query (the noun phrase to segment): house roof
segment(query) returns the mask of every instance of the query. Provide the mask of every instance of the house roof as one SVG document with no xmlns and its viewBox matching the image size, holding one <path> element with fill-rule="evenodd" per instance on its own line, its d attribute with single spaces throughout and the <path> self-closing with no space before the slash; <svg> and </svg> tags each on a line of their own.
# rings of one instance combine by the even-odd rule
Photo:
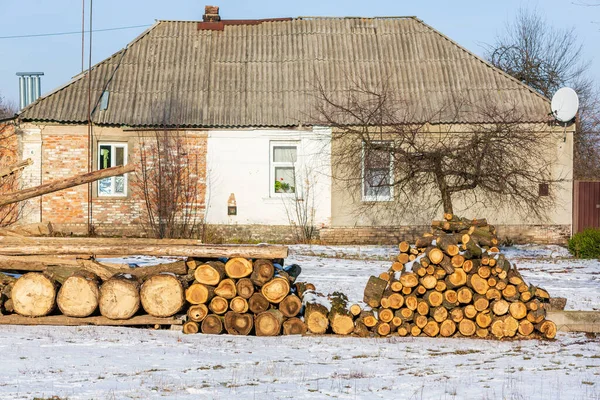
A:
<svg viewBox="0 0 600 400">
<path fill-rule="evenodd" d="M 434 110 L 452 97 L 463 97 L 473 104 L 493 98 L 501 101 L 513 101 L 534 121 L 542 121 L 549 112 L 549 100 L 491 65 L 414 17 L 388 18 L 302 18 L 258 21 L 237 21 L 216 25 L 199 22 L 159 21 L 124 48 L 92 68 L 92 107 L 97 104 L 103 91 L 109 91 L 108 109 L 102 110 L 96 106 L 92 116 L 95 124 L 140 127 L 171 125 L 183 127 L 281 127 L 313 124 L 318 95 L 316 81 L 323 83 L 327 90 L 342 95 L 349 85 L 348 77 L 352 76 L 371 83 L 382 82 L 417 113 L 426 109 Z M 74 77 L 70 82 L 39 99 L 19 113 L 22 121 L 49 121 L 65 123 L 86 123 L 88 105 L 87 72 Z M 483 122 L 471 113 L 439 115 L 436 122 Z"/>
</svg>

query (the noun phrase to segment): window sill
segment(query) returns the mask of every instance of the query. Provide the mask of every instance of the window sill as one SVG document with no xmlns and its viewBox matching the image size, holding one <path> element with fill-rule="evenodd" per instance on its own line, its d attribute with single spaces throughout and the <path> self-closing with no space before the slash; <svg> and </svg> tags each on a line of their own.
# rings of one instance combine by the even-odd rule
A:
<svg viewBox="0 0 600 400">
<path fill-rule="evenodd" d="M 93 199 L 98 200 L 120 200 L 129 199 L 129 196 L 125 195 L 103 195 L 101 196 L 97 195 L 93 197 Z"/>
<path fill-rule="evenodd" d="M 361 201 L 364 202 L 392 202 L 395 200 L 391 197 L 384 197 L 386 198 L 380 197 L 363 197 Z"/>
</svg>

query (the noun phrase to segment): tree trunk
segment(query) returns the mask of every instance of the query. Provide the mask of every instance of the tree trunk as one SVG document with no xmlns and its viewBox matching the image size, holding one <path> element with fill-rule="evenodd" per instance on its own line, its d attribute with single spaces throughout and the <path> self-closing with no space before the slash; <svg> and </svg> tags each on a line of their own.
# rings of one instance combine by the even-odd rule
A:
<svg viewBox="0 0 600 400">
<path fill-rule="evenodd" d="M 144 282 L 141 287 L 140 294 L 141 303 L 144 310 L 149 314 L 156 317 L 168 317 L 177 313 L 183 308 L 185 301 L 185 294 L 183 286 L 180 280 L 176 277 L 172 275 L 163 274 L 159 274 L 151 277 Z"/>
<path fill-rule="evenodd" d="M 63 255 L 67 254 L 76 256 L 105 255 L 117 256 L 132 255 L 161 256 L 173 256 L 207 258 L 233 257 L 264 258 L 286 258 L 288 253 L 287 247 L 271 245 L 267 246 L 239 245 L 214 245 L 204 244 L 197 240 L 171 239 L 83 238 L 66 238 L 40 237 L 23 239 L 8 237 L 0 237 L 0 255 L 16 256 Z M 151 267 L 142 267 L 138 270 L 144 270 Z M 161 271 L 152 271 L 153 274 Z"/>
<path fill-rule="evenodd" d="M 208 307 L 214 314 L 220 315 L 224 314 L 227 310 L 229 306 L 228 300 L 224 298 L 219 296 L 215 296 L 211 301 Z"/>
<path fill-rule="evenodd" d="M 248 301 L 245 299 L 239 296 L 237 296 L 232 299 L 229 306 L 232 311 L 242 314 L 247 312 L 249 308 Z"/>
<path fill-rule="evenodd" d="M 185 292 L 185 297 L 188 302 L 192 304 L 204 304 L 211 300 L 214 296 L 214 287 L 205 285 L 200 283 L 195 283 L 188 287 Z"/>
<path fill-rule="evenodd" d="M 246 277 L 250 275 L 253 271 L 253 266 L 251 261 L 245 258 L 239 257 L 234 257 L 227 261 L 225 265 L 225 269 L 226 275 L 230 278 L 237 279 Z"/>
<path fill-rule="evenodd" d="M 261 294 L 261 293 L 257 292 L 252 295 L 248 301 L 249 305 L 249 308 L 252 313 L 257 314 L 261 313 L 269 309 L 270 305 L 269 301 Z"/>
<path fill-rule="evenodd" d="M 202 321 L 201 328 L 201 332 L 205 334 L 218 334 L 222 333 L 223 329 L 223 324 L 222 317 L 214 314 L 210 314 Z"/>
<path fill-rule="evenodd" d="M 276 277 L 262 286 L 261 292 L 264 297 L 270 302 L 275 304 L 279 303 L 289 294 L 290 290 L 290 284 L 288 280 L 280 277 Z"/>
<path fill-rule="evenodd" d="M 229 334 L 236 335 L 248 335 L 251 331 L 254 325 L 253 318 L 251 314 L 243 313 L 239 313 L 232 311 L 230 311 L 225 314 L 224 319 L 224 323 L 225 329 Z"/>
<path fill-rule="evenodd" d="M 48 315 L 55 307 L 56 290 L 56 286 L 54 282 L 42 274 L 33 272 L 35 273 L 28 273 L 19 278 L 14 284 L 11 291 L 11 298 L 15 312 L 21 315 L 31 317 L 39 317 Z"/>
<path fill-rule="evenodd" d="M 255 289 L 254 290 L 254 285 L 251 280 L 252 279 L 246 278 L 242 278 L 238 280 L 236 284 L 236 288 L 237 294 L 241 297 L 245 299 L 249 299 L 254 293 Z"/>
<path fill-rule="evenodd" d="M 200 328 L 199 327 L 198 323 L 194 321 L 187 321 L 187 322 L 183 324 L 183 333 L 186 334 L 196 334 L 198 333 Z"/>
<path fill-rule="evenodd" d="M 195 269 L 194 276 L 197 282 L 203 284 L 211 286 L 215 286 L 219 284 L 225 277 L 225 266 L 222 262 L 216 261 L 212 261 L 204 264 L 200 265 Z"/>
<path fill-rule="evenodd" d="M 365 285 L 363 300 L 367 305 L 374 308 L 379 306 L 384 292 L 387 286 L 387 282 L 386 281 L 374 276 L 371 276 L 368 281 L 366 287 Z"/>
<path fill-rule="evenodd" d="M 217 296 L 220 296 L 228 300 L 233 299 L 237 294 L 236 284 L 233 279 L 227 278 L 228 279 L 223 279 L 215 289 L 214 292 Z"/>
<path fill-rule="evenodd" d="M 256 336 L 276 336 L 280 334 L 282 326 L 283 320 L 283 314 L 279 310 L 275 309 L 271 309 L 256 315 L 255 320 L 255 330 Z"/>
<path fill-rule="evenodd" d="M 71 317 L 87 317 L 94 313 L 98 307 L 99 291 L 99 278 L 88 272 L 82 271 L 65 280 L 58 293 L 56 303 L 62 314 Z"/>
<path fill-rule="evenodd" d="M 121 275 L 117 275 L 102 284 L 100 288 L 99 303 L 100 313 L 104 316 L 111 319 L 127 319 L 133 317 L 139 309 L 140 305 L 139 282 L 135 279 L 128 276 Z"/>
<path fill-rule="evenodd" d="M 251 281 L 257 286 L 262 287 L 266 283 L 272 279 L 274 275 L 274 267 L 272 261 L 265 259 L 258 259 L 254 261 L 253 267 L 253 271 L 250 277 Z"/>
<path fill-rule="evenodd" d="M 302 306 L 302 302 L 299 297 L 294 294 L 290 294 L 283 299 L 279 304 L 279 309 L 285 317 L 289 318 L 296 317 L 300 313 Z"/>
<path fill-rule="evenodd" d="M 208 307 L 204 304 L 197 304 L 199 305 L 194 305 L 190 306 L 187 312 L 188 319 L 195 322 L 201 322 L 205 319 L 209 312 Z"/>
<path fill-rule="evenodd" d="M 286 320 L 283 324 L 283 335 L 304 335 L 307 331 L 306 325 L 303 321 L 298 318 L 294 317 L 295 318 L 290 318 Z"/>
</svg>

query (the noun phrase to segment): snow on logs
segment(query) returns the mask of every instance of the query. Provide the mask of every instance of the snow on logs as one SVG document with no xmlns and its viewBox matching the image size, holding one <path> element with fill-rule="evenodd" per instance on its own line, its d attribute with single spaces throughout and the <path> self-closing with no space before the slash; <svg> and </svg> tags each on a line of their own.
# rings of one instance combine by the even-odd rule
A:
<svg viewBox="0 0 600 400">
<path fill-rule="evenodd" d="M 331 334 L 367 337 L 406 336 L 504 338 L 555 338 L 557 325 L 545 318 L 550 297 L 546 291 L 526 284 L 516 268 L 499 252 L 495 229 L 484 220 L 467 220 L 448 215 L 444 221 L 433 221 L 431 232 L 425 234 L 412 245 L 408 242 L 399 243 L 400 252 L 388 270 L 369 279 L 364 290 L 363 306 L 351 304 L 343 293 L 321 294 L 311 283 L 297 282 L 301 269 L 296 264 L 283 268 L 276 259 L 243 257 L 238 253 L 229 258 L 195 259 L 154 267 L 130 269 L 126 266 L 104 265 L 93 260 L 57 267 L 56 260 L 49 263 L 36 261 L 36 272 L 27 273 L 17 280 L 1 275 L 3 286 L 0 311 L 17 313 L 29 317 L 40 317 L 60 311 L 65 316 L 84 319 L 98 313 L 109 319 L 125 322 L 136 314 L 146 313 L 153 317 L 166 317 L 186 313 L 183 333 L 220 334 L 270 336 L 297 334 Z M 33 265 L 21 258 L 18 265 Z M 0 269 L 8 261 L 0 258 Z"/>
</svg>

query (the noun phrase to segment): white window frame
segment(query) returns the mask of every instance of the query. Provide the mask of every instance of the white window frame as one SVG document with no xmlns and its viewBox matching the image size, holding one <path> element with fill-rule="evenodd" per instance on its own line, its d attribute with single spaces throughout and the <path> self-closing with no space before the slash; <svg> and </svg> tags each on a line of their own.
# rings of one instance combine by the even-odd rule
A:
<svg viewBox="0 0 600 400">
<path fill-rule="evenodd" d="M 269 181 L 269 188 L 270 197 L 293 197 L 297 195 L 298 191 L 298 182 L 296 182 L 297 175 L 300 143 L 299 141 L 270 141 L 269 152 L 269 162 L 270 166 Z M 288 193 L 281 193 L 275 192 L 275 188 L 274 184 L 275 180 L 275 167 L 292 167 L 294 171 L 295 188 L 294 192 Z M 274 147 L 296 147 L 296 162 L 274 162 Z"/>
<path fill-rule="evenodd" d="M 111 166 L 116 166 L 116 153 L 115 149 L 119 147 L 124 149 L 124 164 L 122 165 L 127 165 L 128 161 L 128 142 L 98 142 L 96 155 L 97 159 L 97 167 L 99 171 L 101 168 L 101 146 L 111 146 L 111 151 L 112 157 L 111 162 Z M 116 177 L 104 178 L 111 180 L 111 194 L 105 194 L 100 192 L 100 180 L 98 181 L 97 188 L 97 197 L 127 197 L 128 193 L 128 179 L 127 174 L 123 174 L 124 180 L 124 193 L 115 193 Z"/>
<path fill-rule="evenodd" d="M 389 180 L 390 185 L 389 190 L 390 188 L 389 195 L 365 195 L 365 186 L 366 156 L 365 141 L 362 142 L 361 155 L 361 189 L 360 187 L 362 201 L 367 202 L 388 202 L 393 201 L 394 197 L 394 188 L 391 184 L 393 183 L 394 179 L 393 168 L 394 164 L 392 154 L 391 156 L 393 142 L 390 140 L 383 140 L 379 141 L 373 141 L 370 143 L 377 144 L 389 144 L 390 146 Z"/>
</svg>

